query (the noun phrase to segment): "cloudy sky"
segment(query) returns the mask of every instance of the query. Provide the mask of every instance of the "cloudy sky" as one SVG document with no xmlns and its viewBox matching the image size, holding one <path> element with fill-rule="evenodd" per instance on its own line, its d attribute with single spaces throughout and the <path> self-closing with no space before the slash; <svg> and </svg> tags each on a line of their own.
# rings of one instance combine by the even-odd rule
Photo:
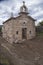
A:
<svg viewBox="0 0 43 65">
<path fill-rule="evenodd" d="M 11 16 L 11 12 L 13 12 L 14 16 L 17 16 L 19 11 L 20 11 L 20 7 L 22 4 L 22 2 L 23 0 L 0 0 L 0 25 Z M 43 20 L 43 0 L 24 0 L 26 5 L 28 7 L 28 11 L 30 14 L 28 15 L 30 15 L 37 20 L 36 23 L 37 24 L 39 22 Z"/>
</svg>

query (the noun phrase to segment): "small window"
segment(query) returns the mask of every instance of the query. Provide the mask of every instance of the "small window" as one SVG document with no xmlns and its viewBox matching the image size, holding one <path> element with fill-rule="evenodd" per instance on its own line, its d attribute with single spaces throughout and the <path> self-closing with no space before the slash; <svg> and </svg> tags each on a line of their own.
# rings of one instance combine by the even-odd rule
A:
<svg viewBox="0 0 43 65">
<path fill-rule="evenodd" d="M 22 23 L 25 24 L 25 22 Z"/>
<path fill-rule="evenodd" d="M 16 34 L 18 34 L 18 31 L 16 31 Z"/>
<path fill-rule="evenodd" d="M 31 35 L 31 31 L 29 31 L 30 33 Z"/>
</svg>

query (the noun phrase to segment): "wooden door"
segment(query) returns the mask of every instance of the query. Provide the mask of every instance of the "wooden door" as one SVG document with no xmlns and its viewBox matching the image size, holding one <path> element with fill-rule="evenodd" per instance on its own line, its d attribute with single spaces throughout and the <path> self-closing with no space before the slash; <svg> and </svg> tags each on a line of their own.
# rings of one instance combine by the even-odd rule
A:
<svg viewBox="0 0 43 65">
<path fill-rule="evenodd" d="M 27 28 L 22 28 L 22 39 L 26 39 L 27 37 Z"/>
</svg>

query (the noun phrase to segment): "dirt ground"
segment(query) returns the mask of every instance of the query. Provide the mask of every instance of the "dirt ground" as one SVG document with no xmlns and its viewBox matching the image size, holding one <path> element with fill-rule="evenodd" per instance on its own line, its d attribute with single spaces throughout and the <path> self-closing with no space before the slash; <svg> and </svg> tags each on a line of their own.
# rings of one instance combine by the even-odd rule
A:
<svg viewBox="0 0 43 65">
<path fill-rule="evenodd" d="M 1 50 L 0 54 L 2 54 L 7 58 L 10 63 L 10 65 L 43 65 L 43 36 L 37 36 L 33 39 L 29 40 L 25 40 L 24 42 L 16 44 L 14 42 L 12 45 L 6 41 L 1 37 L 0 38 L 0 52 Z"/>
</svg>

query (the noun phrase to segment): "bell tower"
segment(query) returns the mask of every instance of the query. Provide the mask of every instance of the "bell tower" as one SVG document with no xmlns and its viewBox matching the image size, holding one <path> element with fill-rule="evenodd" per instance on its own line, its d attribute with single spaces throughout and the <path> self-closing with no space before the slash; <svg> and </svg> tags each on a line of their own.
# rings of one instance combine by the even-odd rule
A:
<svg viewBox="0 0 43 65">
<path fill-rule="evenodd" d="M 28 14 L 28 9 L 25 4 L 25 1 L 23 1 L 23 4 L 20 8 L 20 14 L 24 13 L 27 14 Z"/>
</svg>

